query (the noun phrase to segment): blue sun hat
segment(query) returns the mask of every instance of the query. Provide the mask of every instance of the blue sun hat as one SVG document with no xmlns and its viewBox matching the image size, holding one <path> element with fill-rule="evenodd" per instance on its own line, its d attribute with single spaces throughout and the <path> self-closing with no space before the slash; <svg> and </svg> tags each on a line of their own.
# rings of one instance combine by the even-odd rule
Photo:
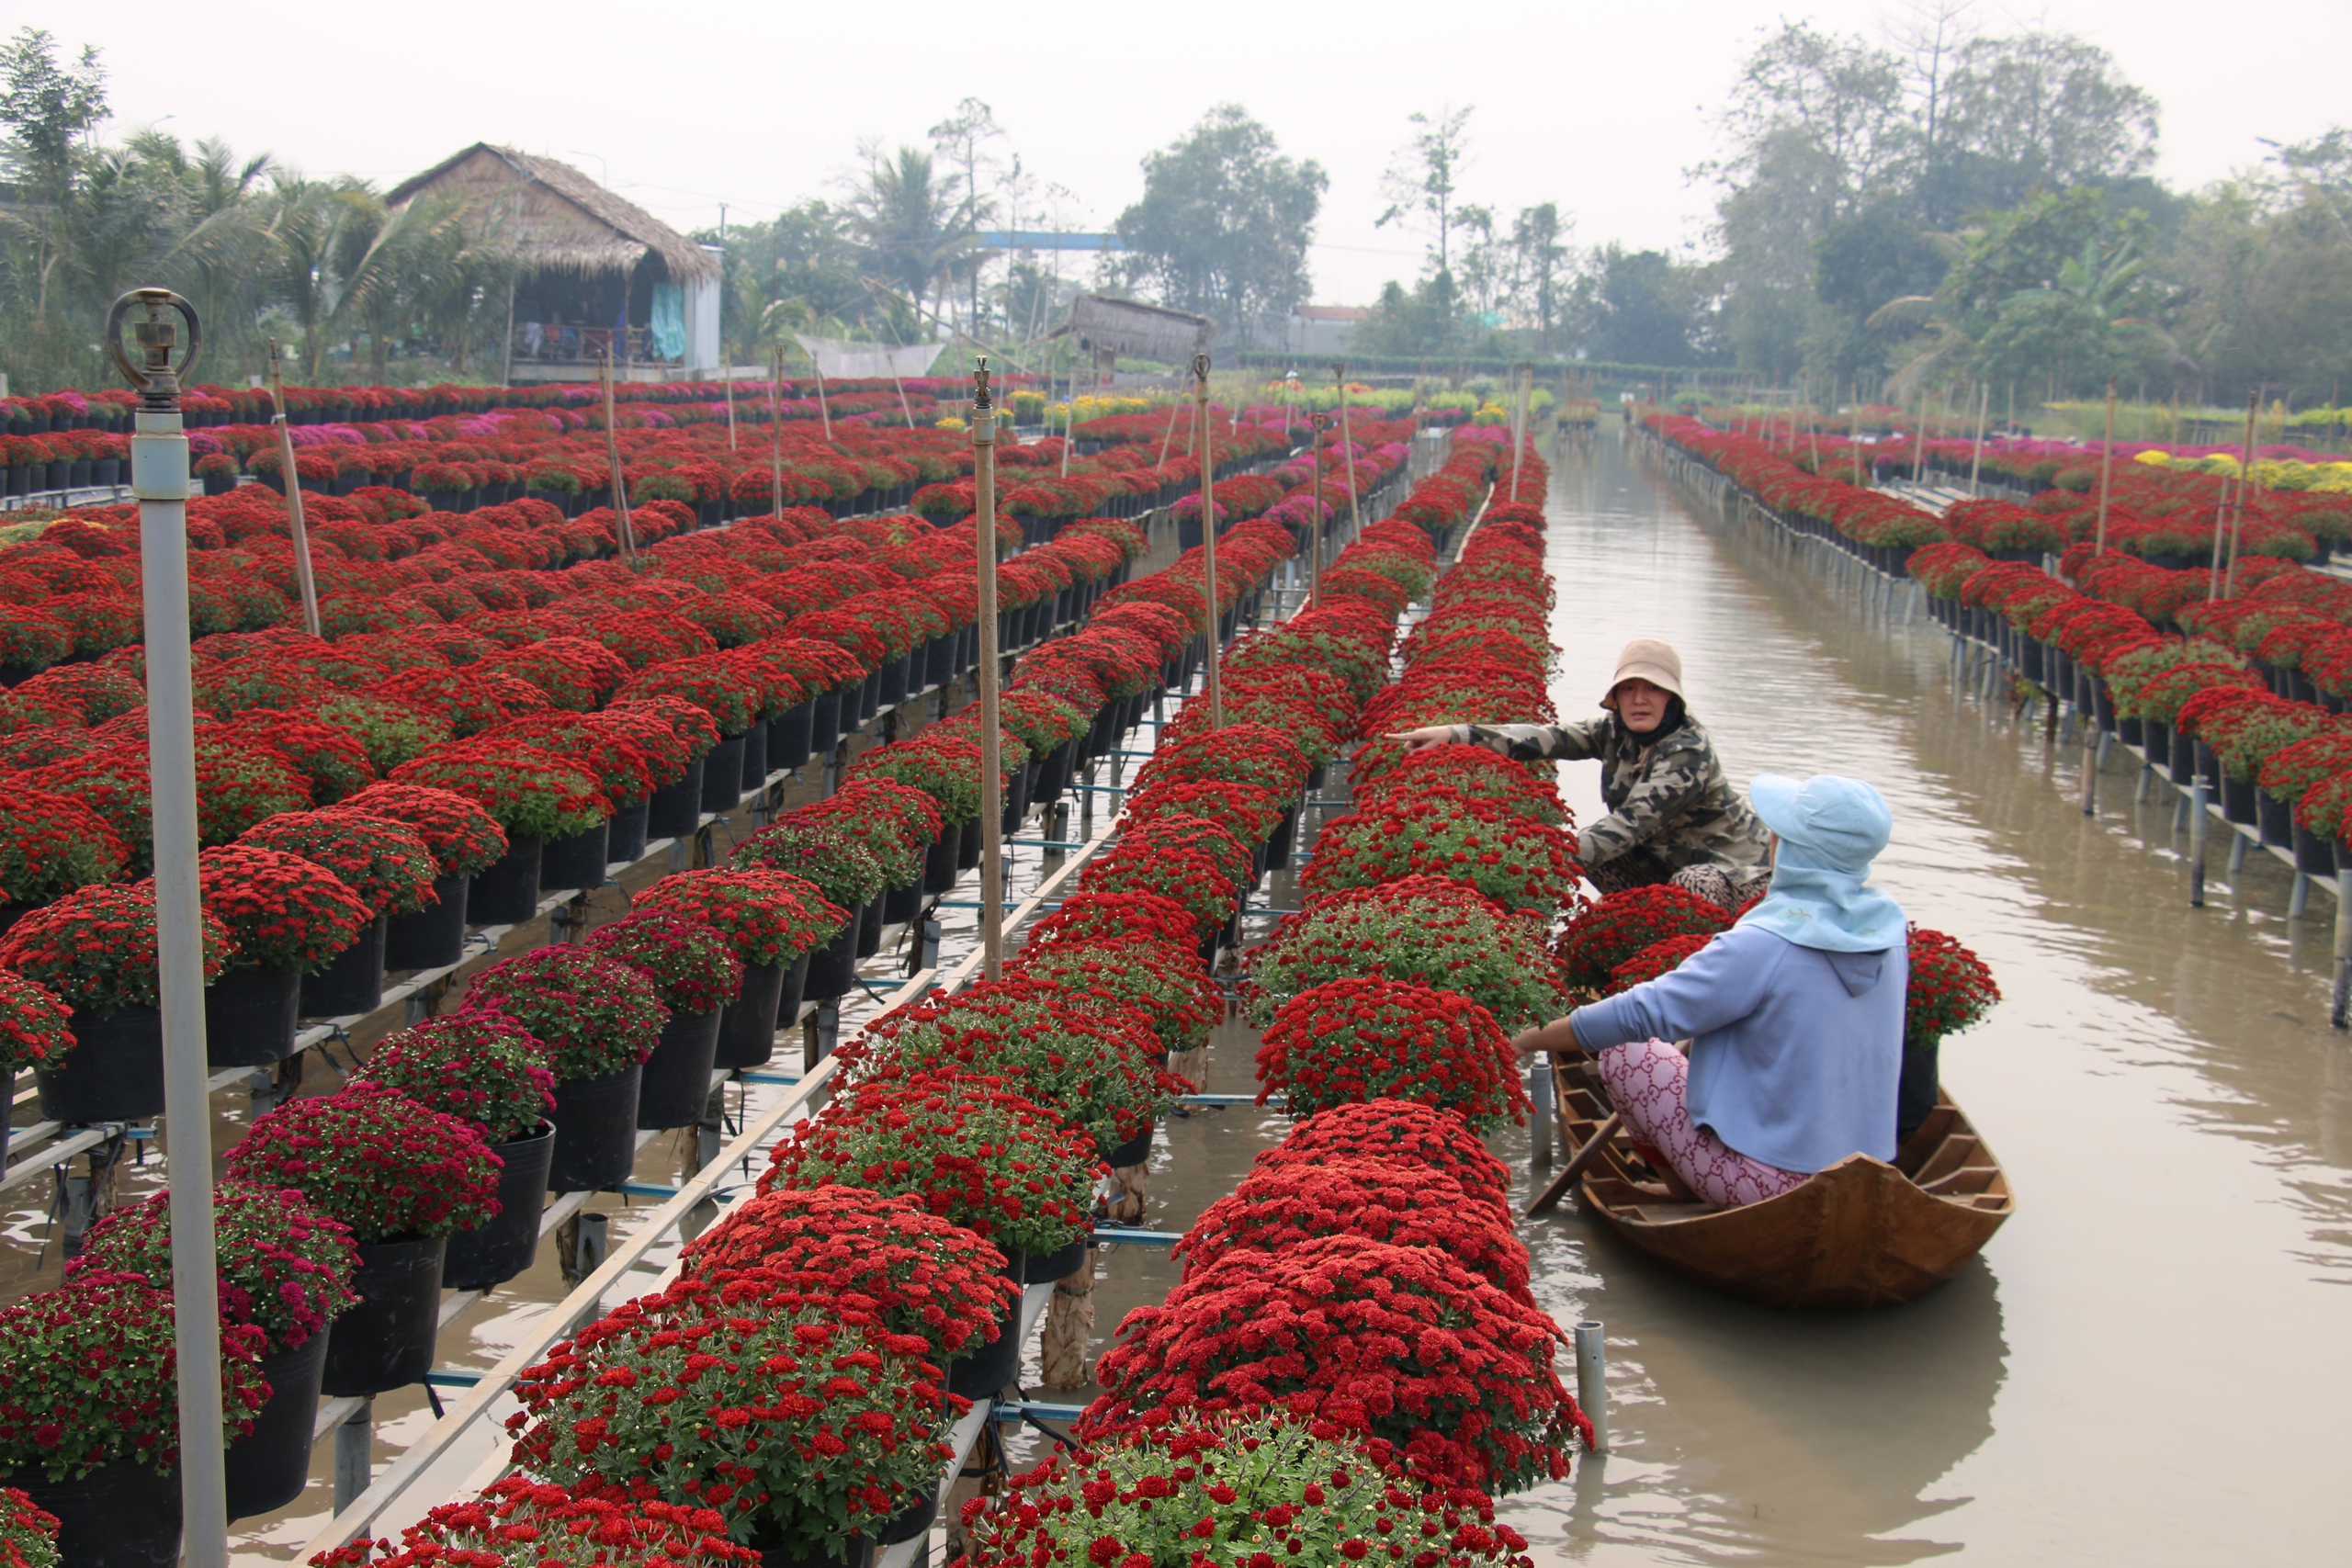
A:
<svg viewBox="0 0 2352 1568">
<path fill-rule="evenodd" d="M 1827 952 L 1873 952 L 1898 946 L 1906 941 L 1907 919 L 1899 904 L 1865 883 L 1872 861 L 1891 840 L 1892 812 L 1881 794 L 1865 781 L 1821 774 L 1804 780 L 1766 773 L 1752 780 L 1749 797 L 1758 817 L 1781 840 L 1768 894 L 1739 923 L 1762 927 L 1795 944 Z"/>
</svg>

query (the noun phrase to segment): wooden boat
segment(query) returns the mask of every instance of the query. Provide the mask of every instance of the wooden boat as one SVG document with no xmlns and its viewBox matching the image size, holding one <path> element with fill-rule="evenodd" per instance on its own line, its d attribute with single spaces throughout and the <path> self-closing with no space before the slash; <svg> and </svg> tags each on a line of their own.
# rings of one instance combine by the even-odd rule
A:
<svg viewBox="0 0 2352 1568">
<path fill-rule="evenodd" d="M 1755 1204 L 1723 1210 L 1674 1190 L 1635 1151 L 1623 1127 L 1611 1117 L 1593 1063 L 1579 1052 L 1554 1055 L 1557 1113 L 1569 1164 L 1529 1207 L 1531 1215 L 1549 1209 L 1580 1175 L 1585 1202 L 1617 1234 L 1689 1280 L 1768 1305 L 1793 1309 L 1863 1309 L 1906 1303 L 1934 1290 L 1975 1255 L 2015 1209 L 2014 1197 L 1994 1155 L 1947 1093 L 1889 1164 L 1858 1154 L 1827 1168 L 1786 1194 Z"/>
</svg>

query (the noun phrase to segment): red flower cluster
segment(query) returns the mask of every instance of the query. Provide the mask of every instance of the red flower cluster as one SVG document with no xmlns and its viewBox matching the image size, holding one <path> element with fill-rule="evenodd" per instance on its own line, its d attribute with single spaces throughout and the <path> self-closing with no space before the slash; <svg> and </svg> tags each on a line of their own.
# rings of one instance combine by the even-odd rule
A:
<svg viewBox="0 0 2352 1568">
<path fill-rule="evenodd" d="M 1532 913 L 1548 923 L 1560 911 L 1574 906 L 1579 873 L 1575 861 L 1576 840 L 1572 830 L 1532 820 L 1506 807 L 1448 789 L 1431 788 L 1407 798 L 1386 797 L 1379 806 L 1353 811 L 1327 823 L 1300 886 L 1309 897 L 1422 874 L 1465 882 L 1503 909 Z"/>
<path fill-rule="evenodd" d="M 589 950 L 637 971 L 653 985 L 663 1005 L 674 1015 L 716 1012 L 739 998 L 744 969 L 723 935 L 700 922 L 650 909 L 639 909 L 594 931 L 585 944 Z"/>
<path fill-rule="evenodd" d="M 1909 975 L 1906 991 L 1906 1042 L 1927 1045 L 1975 1024 L 2002 997 L 1987 965 L 1972 951 L 1949 935 L 1913 925 L 1908 937 Z"/>
<path fill-rule="evenodd" d="M 729 942 L 743 964 L 786 967 L 805 953 L 830 942 L 852 918 L 850 912 L 825 899 L 813 883 L 797 876 L 768 869 L 726 870 L 713 868 L 671 874 L 635 897 L 634 908 L 674 915 L 715 930 Z"/>
<path fill-rule="evenodd" d="M 432 886 L 438 873 L 437 862 L 421 836 L 401 823 L 347 807 L 314 812 L 288 812 L 269 817 L 239 838 L 239 846 L 276 852 L 308 860 L 333 873 L 357 898 L 370 914 L 413 912 L 439 901 Z"/>
<path fill-rule="evenodd" d="M 437 1506 L 424 1520 L 404 1529 L 397 1550 L 390 1540 L 364 1540 L 315 1556 L 311 1568 L 754 1568 L 762 1554 L 727 1538 L 728 1519 L 715 1509 L 679 1506 L 656 1498 L 625 1500 L 606 1495 L 578 1495 L 559 1486 L 510 1476 L 494 1483 L 476 1500 Z"/>
<path fill-rule="evenodd" d="M 1385 1098 L 1414 1100 L 1453 1111 L 1479 1129 L 1524 1119 L 1530 1106 L 1510 1041 L 1486 1010 L 1461 995 L 1374 977 L 1357 976 L 1330 981 L 1300 992 L 1276 1010 L 1258 1050 L 1261 1105 L 1279 1091 L 1293 1113 L 1307 1113 L 1352 1101 Z"/>
<path fill-rule="evenodd" d="M 0 1568 L 57 1568 L 60 1561 L 56 1539 L 62 1521 L 35 1505 L 27 1494 L 14 1487 L 0 1487 Z"/>
<path fill-rule="evenodd" d="M 470 976 L 460 1012 L 499 1014 L 546 1047 L 548 1063 L 559 1082 L 604 1077 L 646 1060 L 658 1042 L 670 1015 L 653 982 L 634 967 L 579 945 L 558 943 L 494 964 Z"/>
<path fill-rule="evenodd" d="M 1352 976 L 1372 976 L 1459 993 L 1484 1007 L 1508 1033 L 1547 1021 L 1565 1011 L 1542 930 L 1532 918 L 1509 916 L 1464 883 L 1430 875 L 1411 875 L 1310 901 L 1300 913 L 1282 919 L 1268 941 L 1249 953 L 1253 1015 L 1262 1026 L 1282 1002 L 1314 986 Z"/>
<path fill-rule="evenodd" d="M 530 1135 L 554 1106 L 552 1056 L 546 1043 L 501 1011 L 463 1010 L 424 1021 L 386 1036 L 352 1080 L 387 1086 L 432 1109 L 479 1125 L 491 1145 L 506 1143 Z"/>
<path fill-rule="evenodd" d="M 202 850 L 198 861 L 205 909 L 221 922 L 236 942 L 239 964 L 316 971 L 368 927 L 375 913 L 333 872 L 314 860 L 272 849 L 235 845 Z M 152 879 L 138 886 L 153 890 Z"/>
<path fill-rule="evenodd" d="M 340 802 L 340 809 L 401 823 L 413 830 L 432 852 L 439 876 L 469 875 L 488 868 L 506 852 L 507 837 L 497 822 L 481 806 L 465 795 L 408 784 L 382 783 L 369 786 Z"/>
<path fill-rule="evenodd" d="M 1449 1181 L 1509 1219 L 1510 1172 L 1460 1116 L 1416 1101 L 1381 1098 L 1339 1105 L 1296 1122 L 1281 1144 L 1257 1156 L 1259 1169 L 1293 1162 L 1314 1166 L 1366 1158 L 1398 1169 L 1424 1169 Z"/>
<path fill-rule="evenodd" d="M 262 1355 L 295 1348 L 327 1327 L 332 1317 L 359 1299 L 348 1285 L 359 1259 L 346 1224 L 314 1211 L 299 1192 L 290 1189 L 272 1190 L 232 1180 L 215 1189 L 213 1220 L 221 1322 L 257 1328 L 264 1337 Z M 114 1211 L 90 1226 L 82 1250 L 65 1269 L 69 1283 L 90 1275 L 133 1274 L 163 1292 L 172 1290 L 169 1195 L 158 1192 L 139 1204 Z"/>
<path fill-rule="evenodd" d="M 12 1075 L 43 1061 L 54 1062 L 76 1043 L 70 1028 L 71 1013 L 65 1004 L 44 986 L 0 968 L 0 1074 Z"/>
<path fill-rule="evenodd" d="M 1609 987 L 1612 971 L 1645 949 L 1669 937 L 1686 935 L 1710 936 L 1729 928 L 1733 915 L 1709 900 L 1669 883 L 1609 894 L 1577 914 L 1555 945 L 1562 986 L 1572 991 L 1599 995 Z"/>
<path fill-rule="evenodd" d="M 348 1224 L 356 1239 L 366 1244 L 412 1235 L 445 1235 L 478 1225 L 500 1212 L 496 1186 L 500 1160 L 491 1154 L 480 1125 L 430 1109 L 385 1084 L 355 1083 L 335 1095 L 295 1100 L 259 1118 L 225 1156 L 229 1174 L 261 1187 L 297 1189 L 318 1211 Z"/>
<path fill-rule="evenodd" d="M 87 886 L 25 916 L 0 937 L 0 966 L 40 985 L 73 1010 L 107 1019 L 124 1007 L 153 1008 L 159 1005 L 155 914 L 153 884 Z M 209 985 L 236 953 L 236 944 L 220 920 L 208 912 L 202 916 L 205 982 Z"/>
</svg>

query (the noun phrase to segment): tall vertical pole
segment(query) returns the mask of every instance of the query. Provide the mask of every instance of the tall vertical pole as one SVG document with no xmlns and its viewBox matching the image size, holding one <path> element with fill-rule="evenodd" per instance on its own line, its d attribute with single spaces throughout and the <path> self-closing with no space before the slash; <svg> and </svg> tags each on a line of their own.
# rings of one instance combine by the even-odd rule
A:
<svg viewBox="0 0 2352 1568">
<path fill-rule="evenodd" d="M 1320 567 L 1326 525 L 1322 513 L 1325 509 L 1320 454 L 1323 432 L 1329 423 L 1327 415 L 1310 414 L 1312 434 L 1313 478 L 1311 491 L 1313 510 L 1310 520 L 1308 609 L 1318 608 Z"/>
<path fill-rule="evenodd" d="M 189 455 L 179 403 L 182 380 L 197 362 L 201 325 L 191 305 L 169 290 L 141 288 L 115 300 L 101 341 L 140 395 L 130 441 L 133 491 L 140 511 L 154 864 L 154 908 L 164 1050 L 165 1113 L 174 1178 L 169 1184 L 184 1559 L 188 1568 L 225 1568 L 227 1562 L 218 1296 L 215 1249 L 194 741 L 186 520 Z M 120 346 L 121 323 L 137 309 L 144 317 L 132 322 L 141 359 L 135 365 Z M 175 369 L 169 361 L 177 335 L 167 309 L 186 317 L 187 349 Z"/>
<path fill-rule="evenodd" d="M 804 352 L 808 353 L 815 372 L 824 437 L 830 443 L 832 439 L 830 419 L 829 404 L 825 391 L 824 374 L 813 350 L 808 350 L 804 343 Z"/>
<path fill-rule="evenodd" d="M 1519 492 L 1520 476 L 1528 422 L 1532 374 L 1532 364 L 1525 364 L 1518 367 L 1512 433 L 1513 447 L 1510 495 L 1510 500 L 1515 502 Z"/>
<path fill-rule="evenodd" d="M 779 517 L 784 508 L 781 478 L 781 440 L 782 425 L 779 398 L 783 371 L 783 349 L 779 346 L 774 350 L 772 356 L 772 374 L 767 393 L 771 421 L 772 469 L 772 515 Z"/>
<path fill-rule="evenodd" d="M 730 363 L 721 367 L 725 380 L 726 403 L 729 425 L 729 440 L 730 451 L 738 449 L 738 438 L 734 378 Z M 722 351 L 722 359 L 730 357 Z"/>
<path fill-rule="evenodd" d="M 1216 555 L 1216 525 L 1213 490 L 1214 451 L 1209 410 L 1209 355 L 1204 352 L 1194 355 L 1195 395 L 1200 445 L 1206 634 L 1207 639 L 1205 688 L 1209 702 L 1211 728 L 1223 728 L 1220 671 L 1221 656 L 1221 612 Z"/>
<path fill-rule="evenodd" d="M 282 479 L 285 489 L 296 573 L 306 631 L 314 637 L 322 635 L 320 613 L 311 558 L 307 540 L 304 507 L 297 466 L 297 457 L 287 419 L 281 372 L 281 350 L 274 341 L 268 345 L 269 388 L 275 411 L 273 422 L 278 434 Z"/>
<path fill-rule="evenodd" d="M 2107 398 L 2105 436 L 2102 454 L 2099 500 L 2097 518 L 2096 554 L 2103 554 L 2106 548 L 2107 526 L 2109 514 L 2116 417 L 2117 388 L 2116 378 L 2110 377 Z"/>
<path fill-rule="evenodd" d="M 994 422 L 987 361 L 983 355 L 975 369 L 971 427 L 976 463 L 976 551 L 979 642 L 978 685 L 980 717 L 982 858 L 979 916 L 986 978 L 992 982 L 1002 978 L 1002 791 L 1000 717 Z"/>
<path fill-rule="evenodd" d="M 616 537 L 624 561 L 633 567 L 638 563 L 629 513 L 625 476 L 617 446 L 616 414 L 613 367 L 609 349 L 600 351 L 600 367 L 610 483 L 616 523 Z"/>
<path fill-rule="evenodd" d="M 2235 570 L 2240 551 L 2247 492 L 2255 481 L 2256 420 L 2259 408 L 2260 391 L 2259 388 L 2249 393 L 2242 466 L 2230 534 L 2228 562 L 2222 590 L 2222 597 L 2233 596 Z"/>
<path fill-rule="evenodd" d="M 1337 362 L 1332 367 L 1339 393 L 1342 442 L 1349 470 L 1348 489 L 1350 499 L 1351 525 L 1350 541 L 1352 542 L 1362 535 L 1361 511 L 1355 475 L 1355 465 L 1349 413 L 1349 401 L 1344 378 L 1344 362 Z"/>
<path fill-rule="evenodd" d="M 1989 382 L 1982 382 L 1980 386 L 1980 407 L 1972 461 L 1970 479 L 1970 495 L 1973 500 L 1980 495 L 1979 478 L 1989 409 Z"/>
</svg>

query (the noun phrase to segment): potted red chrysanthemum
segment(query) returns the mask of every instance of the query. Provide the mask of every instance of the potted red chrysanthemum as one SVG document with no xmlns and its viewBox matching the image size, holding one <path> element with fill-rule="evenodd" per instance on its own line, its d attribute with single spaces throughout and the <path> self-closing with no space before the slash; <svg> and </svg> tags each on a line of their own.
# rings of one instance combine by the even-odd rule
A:
<svg viewBox="0 0 2352 1568">
<path fill-rule="evenodd" d="M 164 1107 L 162 1034 L 155 936 L 155 909 L 152 886 L 108 885 L 87 886 L 28 915 L 0 938 L 0 966 L 42 986 L 71 1009 L 72 1049 L 34 1065 L 42 1115 L 70 1124 L 131 1121 L 161 1113 Z M 210 985 L 235 952 L 235 944 L 220 920 L 206 913 L 201 917 L 204 979 Z"/>
<path fill-rule="evenodd" d="M 1293 1114 L 1308 1114 L 1340 1103 L 1381 1098 L 1418 1100 L 1454 1111 L 1481 1131 L 1525 1118 L 1529 1104 L 1515 1055 L 1493 1016 L 1464 996 L 1372 976 L 1334 980 L 1302 991 L 1280 1006 L 1262 1034 L 1258 1058 L 1261 1105 L 1279 1092 Z"/>
<path fill-rule="evenodd" d="M 0 1568 L 60 1568 L 61 1560 L 56 1542 L 61 1522 L 58 1517 L 39 1506 L 26 1492 L 11 1487 L 0 1487 Z"/>
<path fill-rule="evenodd" d="M 110 882 L 120 876 L 130 863 L 130 852 L 107 820 L 79 798 L 11 785 L 7 810 L 0 815 L 0 934 L 28 912 L 82 886 Z"/>
<path fill-rule="evenodd" d="M 74 1045 L 70 1009 L 43 985 L 0 968 L 0 1079 L 13 1080 L 14 1074 L 60 1058 Z M 7 1120 L 0 1117 L 0 1166 L 5 1166 L 8 1137 Z"/>
<path fill-rule="evenodd" d="M 336 1095 L 296 1100 L 259 1118 L 225 1156 L 229 1175 L 267 1189 L 293 1188 L 318 1211 L 350 1226 L 361 1260 L 352 1282 L 362 1300 L 335 1320 L 328 1347 L 322 1391 L 330 1397 L 369 1395 L 421 1381 L 433 1365 L 446 1241 L 453 1232 L 480 1224 L 496 1213 L 497 1163 L 478 1124 L 437 1111 L 385 1085 L 357 1082 Z"/>
<path fill-rule="evenodd" d="M 341 807 L 325 811 L 284 813 L 261 821 L 238 839 L 239 846 L 276 851 L 307 859 L 331 871 L 368 910 L 371 918 L 355 941 L 334 954 L 322 969 L 303 977 L 300 1005 L 305 1017 L 334 1017 L 366 1014 L 381 1003 L 388 917 L 419 910 L 431 904 L 437 863 L 422 837 L 402 823 Z"/>
<path fill-rule="evenodd" d="M 713 1509 L 648 1499 L 580 1495 L 552 1483 L 511 1475 L 492 1483 L 480 1498 L 437 1506 L 424 1520 L 404 1528 L 398 1551 L 389 1540 L 361 1540 L 312 1558 L 317 1568 L 756 1568 L 761 1554 L 727 1539 L 725 1517 Z"/>
<path fill-rule="evenodd" d="M 386 965 L 390 971 L 455 965 L 462 958 L 472 878 L 499 862 L 508 850 L 507 837 L 495 819 L 474 799 L 452 792 L 409 784 L 378 783 L 349 796 L 330 810 L 348 810 L 404 824 L 422 839 L 435 860 L 435 901 L 414 913 L 390 915 L 387 924 Z"/>
<path fill-rule="evenodd" d="M 745 969 L 722 935 L 700 922 L 650 909 L 640 909 L 596 930 L 585 943 L 589 949 L 638 972 L 651 984 L 669 1014 L 659 1041 L 642 1066 L 637 1112 L 638 1129 L 655 1130 L 701 1124 L 709 1111 L 710 1082 L 724 1009 L 741 997 Z"/>
<path fill-rule="evenodd" d="M 353 1079 L 394 1088 L 424 1105 L 478 1125 L 500 1166 L 495 1216 L 451 1235 L 445 1258 L 442 1282 L 454 1290 L 487 1289 L 513 1279 L 529 1266 L 535 1252 L 555 1144 L 553 1072 L 547 1045 L 503 1012 L 465 1011 L 432 1018 L 384 1037 Z"/>
<path fill-rule="evenodd" d="M 756 1066 L 771 1059 L 778 1022 L 797 1015 L 815 952 L 854 931 L 848 911 L 824 898 L 816 886 L 804 878 L 768 869 L 729 870 L 712 868 L 672 874 L 636 897 L 634 908 L 671 914 L 710 927 L 728 941 L 745 969 L 741 993 L 723 1012 L 715 1065 L 729 1067 Z"/>
<path fill-rule="evenodd" d="M 330 1320 L 358 1299 L 348 1284 L 360 1261 L 347 1225 L 313 1209 L 296 1190 L 270 1190 L 234 1180 L 221 1183 L 214 1192 L 213 1221 L 221 1321 L 259 1330 L 259 1371 L 269 1391 L 248 1432 L 230 1444 L 225 1457 L 227 1514 L 232 1519 L 276 1510 L 298 1496 L 307 1482 Z M 172 1288 L 169 1194 L 161 1193 L 101 1218 L 86 1234 L 82 1250 L 66 1269 L 68 1281 L 94 1274 L 135 1274 L 161 1292 Z"/>
<path fill-rule="evenodd" d="M 273 1065 L 294 1052 L 302 979 L 350 947 L 369 925 L 374 913 L 334 873 L 310 858 L 269 849 L 232 844 L 201 851 L 198 868 L 205 908 L 225 925 L 237 945 L 237 962 L 206 990 L 207 1059 L 216 1067 Z"/>
<path fill-rule="evenodd" d="M 591 831 L 610 818 L 613 809 L 587 772 L 532 748 L 485 741 L 442 747 L 393 769 L 389 781 L 444 790 L 475 800 L 492 818 L 507 837 L 506 850 L 496 863 L 475 874 L 469 892 L 470 918 L 477 923 L 520 923 L 537 911 L 540 859 L 547 842 Z"/>
<path fill-rule="evenodd" d="M 552 1116 L 557 1131 L 548 1179 L 554 1192 L 616 1189 L 634 1167 L 637 1110 L 642 1064 L 658 1042 L 669 1014 L 652 983 L 635 969 L 577 945 L 557 944 L 495 964 L 471 976 L 464 999 L 464 1010 L 502 1013 L 547 1046 L 555 1080 Z"/>
<path fill-rule="evenodd" d="M 175 1338 L 172 1295 L 131 1275 L 93 1272 L 60 1289 L 39 1292 L 0 1307 L 0 1487 L 15 1488 L 59 1520 L 58 1545 L 65 1564 L 169 1563 L 176 1559 L 181 1528 Z M 223 1431 L 195 1439 L 214 1443 L 247 1430 L 265 1396 L 257 1362 L 264 1334 L 256 1327 L 230 1324 L 220 1333 Z"/>
</svg>

